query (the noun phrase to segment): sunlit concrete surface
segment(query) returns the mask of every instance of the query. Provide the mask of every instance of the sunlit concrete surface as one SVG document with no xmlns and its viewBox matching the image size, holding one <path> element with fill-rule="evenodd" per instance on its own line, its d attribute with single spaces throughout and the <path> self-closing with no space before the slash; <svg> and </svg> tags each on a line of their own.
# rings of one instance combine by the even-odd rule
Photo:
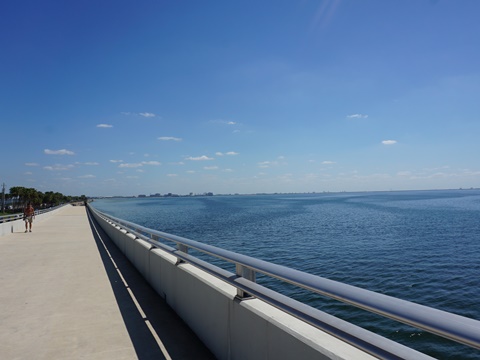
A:
<svg viewBox="0 0 480 360">
<path fill-rule="evenodd" d="M 16 232 L 0 237 L 0 359 L 163 359 L 209 359 L 214 358 L 193 333 L 149 286 L 105 235 L 91 224 L 83 206 L 66 206 L 50 217 L 41 221 L 34 221 L 32 233 Z"/>
</svg>

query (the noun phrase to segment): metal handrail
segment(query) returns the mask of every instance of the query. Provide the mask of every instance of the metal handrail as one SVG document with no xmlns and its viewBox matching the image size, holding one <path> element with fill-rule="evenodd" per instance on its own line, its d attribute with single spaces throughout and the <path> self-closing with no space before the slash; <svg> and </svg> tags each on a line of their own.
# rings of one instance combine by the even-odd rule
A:
<svg viewBox="0 0 480 360">
<path fill-rule="evenodd" d="M 23 213 L 19 213 L 15 214 L 0 216 L 0 223 L 2 223 L 14 221 L 23 219 Z M 64 206 L 64 204 L 53 207 L 52 207 L 45 209 L 35 210 L 34 214 L 37 215 L 52 211 L 62 206 Z"/>
<path fill-rule="evenodd" d="M 385 351 L 384 345 L 376 343 L 372 345 L 371 336 L 366 340 L 361 337 L 352 340 L 349 332 L 358 330 L 348 326 L 343 330 L 337 328 L 330 329 L 331 325 L 325 323 L 329 318 L 325 320 L 329 315 L 321 312 L 307 309 L 298 302 L 263 287 L 254 282 L 254 276 L 247 279 L 241 276 L 247 270 L 260 273 L 354 306 L 415 327 L 480 350 L 480 321 L 378 293 L 331 280 L 279 265 L 240 254 L 196 241 L 147 228 L 131 222 L 108 215 L 90 207 L 95 212 L 106 220 L 123 227 L 129 232 L 142 239 L 175 255 L 178 259 L 191 263 L 236 286 L 240 294 L 244 292 L 267 301 L 273 305 L 286 311 L 380 358 L 392 358 L 392 354 L 379 354 L 378 346 L 382 348 L 380 352 Z M 232 278 L 231 273 L 227 272 L 188 254 L 189 247 L 199 251 L 235 264 L 237 270 L 236 276 Z M 176 243 L 178 249 L 172 248 L 158 241 L 160 239 Z M 337 318 L 333 323 L 338 324 Z M 389 343 L 386 347 L 392 347 Z M 368 343 L 366 347 L 364 341 Z"/>
</svg>

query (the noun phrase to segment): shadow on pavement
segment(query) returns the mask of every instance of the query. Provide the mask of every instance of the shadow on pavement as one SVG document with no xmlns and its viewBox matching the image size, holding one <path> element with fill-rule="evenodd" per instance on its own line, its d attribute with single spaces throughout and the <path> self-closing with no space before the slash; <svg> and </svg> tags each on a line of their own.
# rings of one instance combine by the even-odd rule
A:
<svg viewBox="0 0 480 360">
<path fill-rule="evenodd" d="M 139 360 L 156 359 L 166 359 L 161 347 L 147 324 L 149 322 L 162 342 L 171 359 L 216 359 L 213 355 L 183 321 L 153 289 L 106 234 L 92 216 L 88 214 L 89 222 L 107 274 L 128 332 Z M 145 314 L 146 318 L 141 315 L 127 289 L 132 291 L 138 303 Z M 125 280 L 127 288 L 118 272 L 117 267 Z"/>
</svg>

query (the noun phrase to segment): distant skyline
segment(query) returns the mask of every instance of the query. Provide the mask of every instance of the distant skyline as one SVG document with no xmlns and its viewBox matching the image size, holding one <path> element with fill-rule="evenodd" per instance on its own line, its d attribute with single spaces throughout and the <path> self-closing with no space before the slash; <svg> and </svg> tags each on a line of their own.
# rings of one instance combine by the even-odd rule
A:
<svg viewBox="0 0 480 360">
<path fill-rule="evenodd" d="M 448 189 L 480 187 L 480 49 L 479 0 L 427 0 L 387 1 L 320 0 L 243 2 L 142 0 L 136 2 L 117 0 L 71 2 L 22 0 L 2 3 L 0 14 L 0 95 L 2 160 L 0 185 L 32 187 L 40 191 L 57 191 L 67 195 L 109 196 L 166 193 L 268 193 Z"/>
</svg>

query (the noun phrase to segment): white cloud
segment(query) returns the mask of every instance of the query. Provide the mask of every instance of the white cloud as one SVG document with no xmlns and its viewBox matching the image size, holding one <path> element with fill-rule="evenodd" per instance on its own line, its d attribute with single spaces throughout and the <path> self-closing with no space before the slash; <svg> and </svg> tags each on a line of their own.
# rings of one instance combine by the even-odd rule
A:
<svg viewBox="0 0 480 360">
<path fill-rule="evenodd" d="M 156 166 L 161 165 L 161 163 L 157 161 L 142 161 L 144 162 L 136 163 L 120 163 L 119 168 L 138 168 L 143 166 L 146 165 Z"/>
<path fill-rule="evenodd" d="M 35 166 L 39 166 L 39 164 L 37 163 L 25 163 L 25 166 L 30 166 L 34 167 Z"/>
<path fill-rule="evenodd" d="M 79 162 L 74 163 L 77 165 L 95 166 L 98 166 L 99 164 L 100 163 L 94 162 L 87 162 L 83 163 Z"/>
<path fill-rule="evenodd" d="M 129 116 L 140 116 L 148 118 L 154 117 L 158 116 L 156 114 L 147 112 L 138 113 L 132 112 L 121 112 L 122 115 Z"/>
<path fill-rule="evenodd" d="M 268 168 L 273 165 L 274 165 L 278 164 L 276 162 L 264 161 L 263 162 L 259 162 L 258 165 L 261 168 Z"/>
<path fill-rule="evenodd" d="M 197 161 L 204 161 L 215 160 L 212 158 L 210 158 L 204 155 L 197 157 L 190 157 L 186 158 L 186 160 Z"/>
<path fill-rule="evenodd" d="M 55 164 L 56 165 L 49 166 L 45 166 L 44 168 L 45 170 L 54 171 L 63 171 L 72 169 L 75 166 L 71 165 L 67 165 Z"/>
<path fill-rule="evenodd" d="M 335 164 L 335 162 L 333 161 L 323 161 L 321 164 L 327 165 L 331 164 Z"/>
<path fill-rule="evenodd" d="M 157 116 L 153 113 L 145 112 L 143 113 L 139 113 L 139 115 L 147 118 L 153 117 Z"/>
<path fill-rule="evenodd" d="M 397 141 L 395 140 L 384 140 L 383 139 L 382 144 L 387 145 L 392 145 L 397 143 Z"/>
<path fill-rule="evenodd" d="M 95 177 L 97 176 L 91 174 L 80 176 L 78 177 L 80 178 L 86 179 L 89 178 L 97 178 Z"/>
<path fill-rule="evenodd" d="M 45 154 L 52 155 L 74 155 L 74 152 L 73 152 L 69 150 L 63 149 L 59 150 L 55 150 L 45 149 L 44 152 Z"/>
<path fill-rule="evenodd" d="M 176 177 L 179 175 L 177 174 L 167 174 L 168 177 Z"/>
<path fill-rule="evenodd" d="M 100 128 L 112 128 L 113 126 L 114 125 L 106 124 L 99 124 L 95 127 Z"/>
<path fill-rule="evenodd" d="M 182 139 L 181 138 L 173 137 L 169 137 L 165 136 L 163 137 L 158 137 L 158 140 L 165 141 L 182 141 Z"/>
<path fill-rule="evenodd" d="M 264 162 L 260 162 L 256 165 L 261 168 L 268 168 L 274 166 L 287 165 L 287 163 L 282 161 L 262 161 Z M 281 160 L 285 160 L 285 157 L 283 156 L 278 156 L 278 159 Z"/>
<path fill-rule="evenodd" d="M 117 167 L 122 168 L 135 168 L 143 166 L 143 164 L 141 163 L 122 163 Z"/>
<path fill-rule="evenodd" d="M 218 166 L 208 166 L 203 168 L 206 170 L 217 170 L 218 168 Z"/>
<path fill-rule="evenodd" d="M 352 115 L 347 115 L 347 118 L 368 118 L 368 115 L 362 114 L 350 114 Z"/>
<path fill-rule="evenodd" d="M 211 120 L 210 122 L 212 123 L 228 125 L 236 125 L 237 123 L 233 121 L 227 120 L 217 119 L 219 120 Z"/>
<path fill-rule="evenodd" d="M 112 163 L 121 163 L 124 161 L 122 160 L 108 160 Z"/>
<path fill-rule="evenodd" d="M 224 153 L 220 152 L 216 152 L 216 155 L 219 156 L 225 156 L 223 155 L 230 156 L 234 156 L 239 154 L 239 153 L 232 151 Z"/>
<path fill-rule="evenodd" d="M 23 174 L 27 175 L 31 175 L 34 173 L 30 172 L 26 172 Z"/>
</svg>

